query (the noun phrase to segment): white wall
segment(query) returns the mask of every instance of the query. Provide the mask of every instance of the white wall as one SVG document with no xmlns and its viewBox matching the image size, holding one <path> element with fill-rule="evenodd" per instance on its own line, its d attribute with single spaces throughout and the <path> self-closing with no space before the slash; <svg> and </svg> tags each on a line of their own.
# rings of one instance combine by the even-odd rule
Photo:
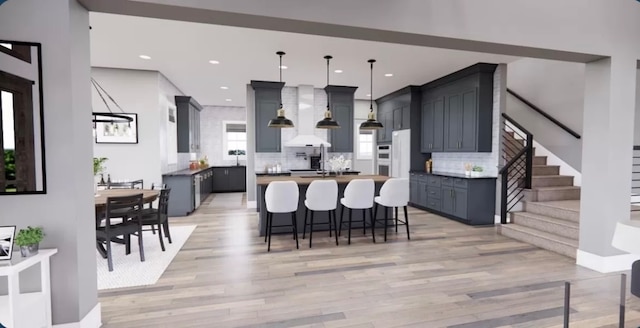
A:
<svg viewBox="0 0 640 328">
<path fill-rule="evenodd" d="M 583 134 L 583 120 L 585 64 L 525 58 L 508 64 L 508 87 L 556 119 L 581 135 Z M 580 171 L 582 156 L 582 140 L 574 137 L 511 95 L 507 96 L 507 113 L 532 133 L 535 140 L 576 170 Z"/>
<path fill-rule="evenodd" d="M 44 99 L 47 190 L 46 195 L 0 196 L 0 225 L 17 225 L 19 229 L 30 225 L 43 227 L 46 235 L 41 248 L 58 248 L 58 253 L 51 259 L 51 277 L 53 324 L 77 322 L 97 305 L 97 290 L 94 209 L 91 156 L 92 152 L 92 140 L 90 108 L 89 23 L 87 11 L 73 0 L 22 0 L 5 2 L 0 8 L 0 39 L 37 42 L 42 43 L 43 95 Z"/>
<path fill-rule="evenodd" d="M 242 121 L 246 122 L 247 113 L 245 107 L 219 106 L 204 106 L 200 114 L 201 148 L 201 156 L 208 156 L 209 164 L 213 166 L 220 165 L 235 165 L 237 160 L 223 160 L 223 121 Z M 240 160 L 241 165 L 246 164 L 246 160 Z"/>
<path fill-rule="evenodd" d="M 138 144 L 94 144 L 94 157 L 108 157 L 104 178 L 107 179 L 107 173 L 111 176 L 112 181 L 143 179 L 147 187 L 153 182 L 160 182 L 162 171 L 161 167 L 160 130 L 159 119 L 160 115 L 158 73 L 151 71 L 99 68 L 92 68 L 92 76 L 122 108 L 126 113 L 137 113 L 138 127 Z M 92 107 L 94 111 L 108 111 L 96 91 L 92 88 Z M 107 102 L 114 112 L 120 111 L 112 104 Z"/>
<path fill-rule="evenodd" d="M 160 149 L 161 172 L 166 173 L 187 168 L 189 163 L 184 161 L 180 162 L 177 152 L 177 117 L 175 122 L 169 122 L 168 116 L 170 107 L 175 109 L 175 96 L 185 94 L 161 73 L 158 74 L 159 98 L 158 96 L 159 105 L 158 116 Z"/>
<path fill-rule="evenodd" d="M 637 41 L 637 32 L 640 28 L 640 4 L 631 0 L 565 0 L 561 1 L 497 0 L 449 0 L 404 0 L 372 2 L 368 0 L 305 2 L 305 6 L 298 6 L 296 0 L 275 0 L 265 3 L 259 0 L 236 1 L 226 0 L 211 2 L 192 0 L 163 0 L 162 3 L 182 6 L 288 19 L 284 20 L 261 20 L 254 17 L 235 17 L 234 24 L 257 27 L 267 26 L 271 28 L 300 32 L 310 30 L 319 34 L 347 37 L 351 36 L 379 40 L 458 47 L 490 52 L 521 51 L 542 55 L 549 54 L 539 50 L 509 47 L 504 45 L 590 53 L 608 56 L 625 53 L 640 57 L 640 45 Z M 340 30 L 331 25 L 321 28 L 316 25 L 299 23 L 291 20 L 341 25 Z M 377 30 L 411 33 L 412 37 L 381 33 Z M 463 40 L 497 43 L 493 45 L 473 44 Z M 357 27 L 371 30 L 353 30 L 345 27 Z M 460 40 L 445 40 L 434 37 L 454 38 Z M 210 15 L 212 19 L 222 21 L 219 16 Z M 201 21 L 206 19 L 198 16 Z"/>
</svg>

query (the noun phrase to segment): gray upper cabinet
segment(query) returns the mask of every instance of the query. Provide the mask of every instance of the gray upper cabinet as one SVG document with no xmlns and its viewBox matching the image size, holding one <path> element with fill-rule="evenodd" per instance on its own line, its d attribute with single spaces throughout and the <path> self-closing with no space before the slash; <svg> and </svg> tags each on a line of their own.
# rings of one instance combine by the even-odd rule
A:
<svg viewBox="0 0 640 328">
<path fill-rule="evenodd" d="M 255 102 L 254 111 L 255 109 L 255 130 L 256 152 L 281 152 L 281 129 L 268 127 L 269 121 L 276 117 L 280 105 L 282 88 L 284 87 L 284 82 L 251 81 L 251 85 L 255 92 L 254 98 Z"/>
<path fill-rule="evenodd" d="M 329 85 L 325 87 L 333 117 L 340 125 L 340 128 L 329 130 L 328 141 L 331 143 L 330 152 L 353 152 L 354 148 L 354 94 L 357 87 Z"/>
<path fill-rule="evenodd" d="M 421 143 L 421 152 L 492 152 L 493 116 L 493 73 L 497 65 L 480 63 L 426 84 L 422 88 L 423 92 L 422 97 L 424 101 L 422 105 L 422 125 L 423 133 Z M 443 135 L 442 144 L 438 136 Z"/>
<path fill-rule="evenodd" d="M 193 97 L 187 96 L 175 96 L 175 100 L 177 109 L 176 118 L 177 116 L 177 147 L 179 153 L 186 153 L 199 152 L 201 149 L 200 134 L 200 112 L 202 108 L 198 102 Z"/>
<path fill-rule="evenodd" d="M 444 97 L 430 100 L 422 104 L 421 136 L 422 136 L 421 148 L 422 152 L 426 153 L 443 151 L 444 147 Z"/>
<path fill-rule="evenodd" d="M 430 158 L 430 153 L 421 149 L 423 134 L 424 126 L 422 126 L 422 91 L 420 86 L 408 86 L 384 96 L 376 100 L 377 106 L 377 118 L 384 127 L 376 131 L 377 139 L 378 144 L 388 144 L 392 142 L 393 131 L 410 129 L 410 170 L 424 170 L 426 160 Z"/>
</svg>

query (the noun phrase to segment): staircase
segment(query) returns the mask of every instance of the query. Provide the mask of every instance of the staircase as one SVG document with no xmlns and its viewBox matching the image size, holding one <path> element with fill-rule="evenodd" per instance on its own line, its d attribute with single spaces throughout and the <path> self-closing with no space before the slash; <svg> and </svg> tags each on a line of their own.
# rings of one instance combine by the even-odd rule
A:
<svg viewBox="0 0 640 328">
<path fill-rule="evenodd" d="M 520 205 L 512 204 L 508 210 L 508 224 L 499 225 L 499 234 L 524 242 L 570 257 L 575 258 L 578 247 L 579 227 L 580 187 L 574 186 L 574 176 L 564 176 L 559 174 L 560 166 L 547 165 L 547 158 L 543 156 L 536 156 L 534 147 L 531 174 L 531 188 L 525 189 L 524 176 L 522 172 L 525 161 L 515 162 L 512 169 L 508 174 L 508 180 L 516 182 L 508 184 L 509 195 L 524 194 L 518 198 L 511 196 L 511 201 Z M 508 130 L 503 133 L 503 157 L 507 163 L 522 149 L 526 146 L 526 140 L 520 137 L 522 135 Z"/>
</svg>

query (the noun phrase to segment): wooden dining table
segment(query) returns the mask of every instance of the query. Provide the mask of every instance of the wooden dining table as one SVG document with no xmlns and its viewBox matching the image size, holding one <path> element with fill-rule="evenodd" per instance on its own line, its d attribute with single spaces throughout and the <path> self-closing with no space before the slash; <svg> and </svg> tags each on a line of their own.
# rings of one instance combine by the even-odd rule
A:
<svg viewBox="0 0 640 328">
<path fill-rule="evenodd" d="M 160 193 L 160 190 L 140 189 L 108 189 L 106 190 L 97 190 L 95 197 L 95 209 L 96 227 L 98 227 L 103 219 L 107 200 L 110 197 L 123 197 L 141 194 L 143 195 L 143 203 L 147 204 L 151 203 L 157 199 Z M 107 258 L 106 250 L 100 241 L 96 241 L 96 248 L 103 258 Z M 124 243 L 122 239 L 112 239 L 112 242 L 120 243 Z"/>
<path fill-rule="evenodd" d="M 143 197 L 143 204 L 151 203 L 157 199 L 159 195 L 160 191 L 159 190 L 141 189 L 108 189 L 106 190 L 99 190 L 96 192 L 95 203 L 96 212 L 100 211 L 104 211 L 104 208 L 106 205 L 107 198 L 112 197 L 116 197 L 131 196 L 136 195 L 142 193 Z"/>
</svg>

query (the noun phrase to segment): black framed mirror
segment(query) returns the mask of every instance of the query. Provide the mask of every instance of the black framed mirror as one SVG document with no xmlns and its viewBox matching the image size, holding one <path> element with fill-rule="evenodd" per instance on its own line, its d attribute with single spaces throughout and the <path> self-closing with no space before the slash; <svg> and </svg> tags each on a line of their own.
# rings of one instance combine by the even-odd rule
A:
<svg viewBox="0 0 640 328">
<path fill-rule="evenodd" d="M 41 194 L 46 194 L 44 126 L 42 80 L 42 67 L 41 44 L 28 42 L 0 40 L 0 195 Z"/>
</svg>

